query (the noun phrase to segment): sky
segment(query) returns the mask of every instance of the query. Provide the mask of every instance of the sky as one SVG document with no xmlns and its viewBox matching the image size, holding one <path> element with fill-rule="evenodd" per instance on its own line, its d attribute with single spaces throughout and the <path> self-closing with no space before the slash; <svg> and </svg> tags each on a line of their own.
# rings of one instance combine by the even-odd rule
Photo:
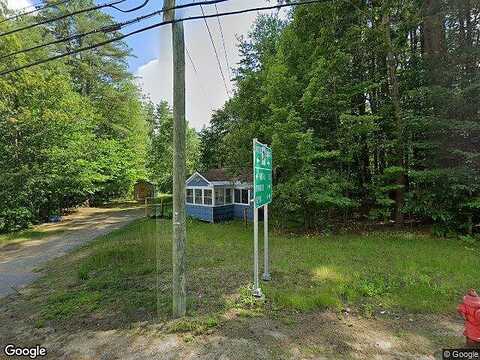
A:
<svg viewBox="0 0 480 360">
<path fill-rule="evenodd" d="M 31 5 L 31 2 L 28 0 L 7 0 L 7 4 L 9 7 L 10 8 L 16 10 L 21 9 L 23 8 Z"/>
<path fill-rule="evenodd" d="M 208 125 L 213 110 L 221 107 L 228 98 L 213 48 L 203 19 L 184 22 L 186 47 L 192 59 L 194 67 L 187 54 L 186 59 L 186 89 L 187 119 L 190 125 L 198 130 Z M 173 89 L 171 26 L 164 26 L 125 39 L 136 57 L 129 58 L 129 69 L 136 76 L 136 80 L 145 95 L 149 96 L 153 102 L 158 103 L 162 100 L 166 100 L 172 105 L 172 87 Z M 220 18 L 224 34 L 227 57 L 230 67 L 235 67 L 239 60 L 237 36 L 246 35 L 258 13 L 253 12 Z M 207 19 L 227 83 L 228 92 L 232 93 L 233 85 L 231 72 L 227 67 L 227 62 L 217 18 Z M 230 0 L 224 3 L 217 4 L 219 13 L 261 6 L 272 5 L 273 1 L 263 0 Z M 148 4 L 142 9 L 126 15 L 112 9 L 106 11 L 118 21 L 123 21 L 159 10 L 163 7 L 163 0 L 150 0 Z M 162 21 L 162 15 L 153 18 L 136 25 L 124 28 L 123 32 L 127 32 Z M 177 17 L 202 15 L 200 7 L 194 7 L 183 9 L 178 13 Z M 32 4 L 32 0 L 7 0 L 11 8 L 19 9 Z M 145 0 L 127 0 L 118 6 L 125 10 L 142 4 Z M 206 14 L 214 14 L 216 8 L 212 5 L 203 5 Z M 176 3 L 181 4 L 201 0 L 181 0 Z M 96 0 L 98 5 L 112 0 Z M 41 0 L 35 0 L 35 4 Z"/>
<path fill-rule="evenodd" d="M 187 119 L 191 125 L 199 131 L 204 125 L 208 125 L 213 109 L 218 109 L 224 104 L 228 97 L 204 20 L 197 20 L 184 23 L 186 48 L 191 57 L 197 72 L 186 54 L 186 91 Z M 142 58 L 131 61 L 131 69 L 139 77 L 138 82 L 145 93 L 149 95 L 155 103 L 164 98 L 172 104 L 172 89 L 173 85 L 172 74 L 171 31 L 170 26 L 165 26 L 148 34 L 143 38 L 132 39 L 129 43 L 134 49 L 136 54 L 142 54 Z M 233 90 L 232 73 L 227 67 L 227 58 L 230 67 L 234 67 L 239 61 L 237 36 L 247 34 L 257 14 L 251 13 L 220 18 L 223 30 L 227 55 L 226 59 L 217 18 L 207 19 L 227 84 L 227 88 L 230 94 Z M 269 3 L 264 0 L 233 0 L 217 5 L 219 13 L 252 7 L 263 6 Z M 186 9 L 178 15 L 183 17 L 201 15 L 200 7 Z M 215 6 L 204 6 L 205 14 L 215 14 Z"/>
</svg>

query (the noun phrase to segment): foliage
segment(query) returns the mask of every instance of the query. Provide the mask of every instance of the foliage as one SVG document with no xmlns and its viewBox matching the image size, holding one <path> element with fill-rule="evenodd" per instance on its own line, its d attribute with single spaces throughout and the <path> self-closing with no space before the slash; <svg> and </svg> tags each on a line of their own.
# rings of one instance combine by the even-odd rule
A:
<svg viewBox="0 0 480 360">
<path fill-rule="evenodd" d="M 156 181 L 159 190 L 168 193 L 172 193 L 173 181 L 173 113 L 166 101 L 163 101 L 157 106 L 150 105 L 150 115 L 148 119 L 150 144 L 148 151 L 147 165 L 150 178 Z M 191 174 L 198 169 L 200 150 L 199 152 L 200 143 L 197 132 L 188 126 L 186 134 L 186 162 L 187 174 Z"/>
<path fill-rule="evenodd" d="M 81 204 L 87 200 L 94 202 L 103 202 L 129 193 L 135 180 L 145 176 L 145 164 L 147 129 L 145 121 L 146 113 L 139 94 L 126 67 L 126 59 L 131 53 L 124 43 L 116 43 L 104 48 L 21 71 L 0 78 L 0 188 L 0 232 L 24 228 L 30 224 L 44 220 L 48 215 L 59 214 L 63 209 Z M 113 20 L 105 14 L 97 10 L 62 21 L 7 36 L 0 38 L 0 53 L 5 54 L 79 31 L 112 24 Z M 20 65 L 105 39 L 108 35 L 98 32 L 95 36 L 18 55 L 1 64 L 2 70 Z M 49 17 L 61 15 L 78 8 L 93 5 L 92 0 L 84 0 L 48 8 L 33 16 L 27 16 L 0 24 L 1 32 Z"/>
<path fill-rule="evenodd" d="M 202 163 L 205 167 L 226 166 L 236 173 L 251 167 L 250 146 L 253 137 L 272 145 L 274 156 L 274 216 L 287 226 L 287 218 L 307 228 L 323 228 L 334 221 L 351 219 L 394 220 L 401 226 L 404 215 L 435 225 L 445 230 L 471 233 L 480 221 L 478 178 L 480 174 L 480 101 L 480 81 L 479 2 L 449 0 L 437 2 L 402 1 L 349 2 L 333 1 L 292 9 L 288 21 L 282 21 L 275 15 L 259 16 L 247 38 L 240 38 L 239 48 L 241 59 L 237 71 L 235 96 L 213 115 L 211 126 L 202 132 Z"/>
<path fill-rule="evenodd" d="M 438 240 L 430 236 L 404 233 L 374 233 L 363 235 L 302 236 L 279 234 L 272 238 L 276 248 L 271 254 L 274 265 L 274 282 L 261 284 L 267 300 L 263 302 L 254 299 L 249 289 L 251 264 L 245 260 L 251 248 L 251 224 L 247 230 L 240 221 L 221 224 L 210 224 L 194 221 L 188 224 L 189 253 L 188 260 L 190 267 L 189 279 L 188 316 L 184 321 L 171 323 L 166 329 L 177 332 L 201 332 L 218 325 L 227 314 L 234 312 L 244 317 L 263 316 L 277 318 L 292 312 L 305 312 L 326 308 L 336 311 L 350 306 L 354 312 L 365 309 L 447 314 L 452 312 L 460 294 L 468 288 L 478 286 L 478 244 L 467 247 L 453 239 Z M 28 298 L 29 319 L 56 328 L 64 326 L 98 327 L 99 321 L 120 327 L 133 322 L 157 319 L 168 321 L 171 317 L 171 227 L 168 220 L 150 220 L 142 219 L 102 237 L 74 253 L 56 261 L 53 267 L 47 268 L 47 275 L 36 284 Z"/>
</svg>

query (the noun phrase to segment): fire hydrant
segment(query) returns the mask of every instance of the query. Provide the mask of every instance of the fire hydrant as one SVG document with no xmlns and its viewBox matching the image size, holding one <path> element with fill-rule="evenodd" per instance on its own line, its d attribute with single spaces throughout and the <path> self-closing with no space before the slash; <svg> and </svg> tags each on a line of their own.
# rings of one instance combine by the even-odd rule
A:
<svg viewBox="0 0 480 360">
<path fill-rule="evenodd" d="M 467 345 L 474 346 L 480 346 L 480 298 L 474 289 L 470 289 L 463 299 L 463 303 L 458 306 L 458 312 L 462 315 L 465 320 L 465 329 L 464 334 L 466 338 Z"/>
</svg>

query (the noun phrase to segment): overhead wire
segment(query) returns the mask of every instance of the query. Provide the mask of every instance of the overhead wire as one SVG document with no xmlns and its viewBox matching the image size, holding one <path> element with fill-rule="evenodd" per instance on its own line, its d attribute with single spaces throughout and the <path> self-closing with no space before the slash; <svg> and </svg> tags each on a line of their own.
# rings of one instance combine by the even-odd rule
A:
<svg viewBox="0 0 480 360">
<path fill-rule="evenodd" d="M 160 10 L 122 22 L 109 25 L 95 29 L 86 32 L 73 34 L 69 36 L 33 46 L 29 48 L 24 48 L 2 56 L 0 54 L 0 59 L 8 58 L 17 55 L 30 52 L 45 47 L 82 38 L 97 33 L 108 33 L 120 30 L 125 27 L 139 22 L 161 14 L 165 11 L 176 9 L 186 8 L 201 5 L 198 3 L 187 3 L 189 4 L 178 5 L 171 9 Z M 209 0 L 200 3 L 204 5 L 207 5 L 229 1 L 230 0 Z M 147 5 L 148 1 L 142 5 L 142 7 Z"/>
<path fill-rule="evenodd" d="M 231 69 L 228 57 L 224 35 L 223 28 L 219 17 L 217 17 L 218 24 L 221 36 L 223 46 L 225 57 L 227 69 L 227 71 L 230 77 L 231 77 Z M 216 13 L 218 16 L 219 12 L 218 9 L 217 4 L 214 4 Z"/>
<path fill-rule="evenodd" d="M 190 52 L 188 48 L 186 46 L 186 52 L 190 62 L 196 75 L 198 75 L 198 71 L 192 58 Z"/>
<path fill-rule="evenodd" d="M 185 47 L 186 53 L 189 60 L 191 64 L 195 74 L 198 80 L 199 85 L 202 91 L 204 97 L 211 103 L 212 102 L 211 101 L 206 94 L 207 94 L 207 92 L 202 81 L 201 81 L 198 70 L 193 59 L 189 50 L 188 47 Z M 211 107 L 212 112 L 213 111 L 213 107 L 210 103 Z"/>
<path fill-rule="evenodd" d="M 215 43 L 213 39 L 212 33 L 208 24 L 203 7 L 201 4 L 200 6 L 203 17 L 204 22 L 213 48 L 219 70 L 224 84 L 227 95 L 228 96 L 230 96 L 230 92 L 229 92 L 226 79 L 222 68 L 217 49 Z"/>
<path fill-rule="evenodd" d="M 192 21 L 207 18 L 211 18 L 237 15 L 245 13 L 269 10 L 286 7 L 305 5 L 310 5 L 327 2 L 331 0 L 310 0 L 306 1 L 303 1 L 285 4 L 279 4 L 272 6 L 257 7 L 209 15 L 201 16 L 192 16 L 184 18 L 172 20 L 164 21 L 144 27 L 128 33 L 94 44 L 73 50 L 57 55 L 13 68 L 0 72 L 0 76 L 2 76 L 49 62 L 90 50 L 118 41 L 120 41 L 128 37 L 147 31 L 166 25 L 177 22 Z M 213 0 L 208 3 L 219 3 L 227 0 Z M 175 7 L 176 9 L 187 6 L 184 5 Z M 186 4 L 191 6 L 194 4 Z M 165 10 L 173 10 L 173 8 Z"/>
<path fill-rule="evenodd" d="M 136 11 L 141 9 L 147 5 L 150 1 L 151 0 L 145 0 L 142 4 L 133 8 L 126 10 L 121 9 L 113 5 L 112 8 L 120 12 L 124 13 L 128 13 Z"/>
<path fill-rule="evenodd" d="M 22 31 L 33 28 L 38 26 L 48 24 L 60 20 L 73 16 L 88 12 L 103 9 L 101 8 L 112 7 L 128 0 L 117 0 L 112 2 L 94 6 L 92 7 L 82 9 L 66 14 L 61 15 L 57 17 L 46 19 L 42 21 L 27 25 L 26 26 L 10 30 L 6 32 L 0 33 L 0 37 L 10 35 Z"/>
</svg>

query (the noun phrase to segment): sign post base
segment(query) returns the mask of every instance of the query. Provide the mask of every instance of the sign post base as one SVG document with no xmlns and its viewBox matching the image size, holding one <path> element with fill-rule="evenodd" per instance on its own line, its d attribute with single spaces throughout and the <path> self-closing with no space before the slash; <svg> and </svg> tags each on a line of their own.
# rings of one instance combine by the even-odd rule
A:
<svg viewBox="0 0 480 360">
<path fill-rule="evenodd" d="M 260 288 L 256 288 L 258 289 L 253 289 L 252 291 L 252 295 L 257 298 L 262 298 L 263 296 L 263 294 Z"/>
<path fill-rule="evenodd" d="M 271 281 L 271 274 L 269 273 L 264 273 L 262 276 L 262 280 L 265 281 Z"/>
</svg>

